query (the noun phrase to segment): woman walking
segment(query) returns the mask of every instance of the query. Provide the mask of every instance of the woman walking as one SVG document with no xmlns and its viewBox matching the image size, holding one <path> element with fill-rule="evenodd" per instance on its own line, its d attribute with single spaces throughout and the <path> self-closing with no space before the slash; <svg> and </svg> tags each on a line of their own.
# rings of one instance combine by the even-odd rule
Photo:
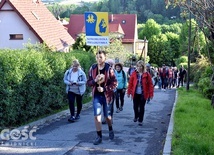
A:
<svg viewBox="0 0 214 155">
<path fill-rule="evenodd" d="M 86 88 L 86 84 L 87 80 L 85 72 L 81 69 L 80 64 L 78 60 L 74 60 L 72 63 L 71 68 L 66 71 L 64 75 L 64 82 L 66 85 L 66 91 L 69 103 L 70 114 L 71 114 L 70 118 L 67 120 L 70 122 L 76 122 L 74 121 L 80 119 L 80 113 L 82 109 L 82 99 L 83 95 L 85 92 Z M 75 100 L 76 98 L 77 108 L 77 112 L 75 117 Z"/>
<path fill-rule="evenodd" d="M 151 77 L 149 73 L 145 71 L 144 66 L 144 62 L 141 60 L 137 62 L 136 67 L 137 68 L 132 74 L 130 78 L 128 86 L 127 95 L 128 97 L 132 96 L 133 100 L 134 118 L 134 122 L 137 122 L 138 120 L 139 126 L 142 126 L 142 123 L 144 118 L 145 106 L 146 100 L 154 98 L 153 97 L 154 89 Z"/>
</svg>

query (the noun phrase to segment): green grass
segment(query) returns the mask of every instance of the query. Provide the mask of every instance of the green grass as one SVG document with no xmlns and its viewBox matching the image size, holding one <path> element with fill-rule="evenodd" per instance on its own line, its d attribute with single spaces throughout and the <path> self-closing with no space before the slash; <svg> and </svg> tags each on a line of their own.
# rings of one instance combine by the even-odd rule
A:
<svg viewBox="0 0 214 155">
<path fill-rule="evenodd" d="M 184 88 L 178 89 L 178 98 L 175 110 L 174 121 L 174 128 L 172 140 L 172 155 L 214 155 L 214 110 L 211 106 L 211 101 L 203 97 L 198 91 L 191 87 L 189 91 Z"/>
</svg>

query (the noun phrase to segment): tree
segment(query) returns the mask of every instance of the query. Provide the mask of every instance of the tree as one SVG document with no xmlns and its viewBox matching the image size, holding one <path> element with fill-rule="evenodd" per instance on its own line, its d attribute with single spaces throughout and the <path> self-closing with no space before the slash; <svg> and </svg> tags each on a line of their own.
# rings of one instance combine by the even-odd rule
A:
<svg viewBox="0 0 214 155">
<path fill-rule="evenodd" d="M 164 34 L 160 34 L 158 35 L 154 35 L 150 38 L 148 46 L 148 55 L 150 58 L 150 63 L 153 63 L 159 66 L 162 66 L 163 63 L 167 65 L 171 65 L 171 63 L 173 59 L 173 54 L 169 49 L 170 44 L 169 44 L 167 36 Z"/>
<path fill-rule="evenodd" d="M 107 57 L 108 59 L 112 59 L 114 60 L 115 58 L 119 58 L 119 61 L 123 63 L 126 61 L 130 52 L 123 46 L 122 41 L 122 40 L 115 37 L 111 35 L 110 36 L 110 45 L 108 46 L 104 46 L 99 48 L 105 50 L 108 54 L 107 53 Z"/>
<path fill-rule="evenodd" d="M 171 53 L 173 61 L 172 64 L 174 63 L 174 59 L 178 58 L 180 57 L 179 46 L 180 46 L 179 41 L 179 35 L 171 32 L 167 32 L 166 34 L 169 44 L 169 50 L 167 50 Z"/>
<path fill-rule="evenodd" d="M 201 49 L 203 49 L 205 45 L 205 41 L 204 34 L 198 29 L 198 25 L 194 19 L 192 19 L 191 21 L 192 25 L 191 28 L 191 33 L 193 34 L 191 38 L 192 48 L 191 55 L 195 57 L 198 57 L 198 54 L 201 53 Z M 184 55 L 187 55 L 188 47 L 188 37 L 189 24 L 189 20 L 187 20 L 183 25 L 181 28 L 181 32 L 179 36 L 180 48 L 179 48 L 181 53 Z M 195 63 L 196 59 L 192 57 L 191 56 L 191 60 L 194 60 Z"/>
<path fill-rule="evenodd" d="M 165 24 L 161 25 L 161 30 L 163 34 L 164 32 L 164 34 L 168 32 L 171 32 L 176 34 L 180 34 L 181 33 L 181 29 L 182 25 L 181 23 L 176 23 L 168 25 Z"/>
<path fill-rule="evenodd" d="M 83 34 L 77 38 L 75 43 L 73 45 L 73 49 L 82 50 L 87 52 L 91 52 L 94 53 L 96 49 L 96 47 L 94 46 L 90 46 L 86 45 L 86 36 L 87 35 Z"/>
<path fill-rule="evenodd" d="M 156 23 L 153 19 L 149 19 L 146 23 L 144 29 L 140 31 L 139 36 L 140 39 L 144 39 L 145 36 L 148 40 L 154 35 L 159 35 L 161 33 L 161 29 L 160 25 Z"/>
<path fill-rule="evenodd" d="M 214 6 L 214 1 L 212 0 L 172 0 L 165 0 L 166 5 L 168 6 L 172 5 L 174 6 L 178 6 L 186 9 L 183 13 L 184 17 L 186 17 L 189 11 L 194 16 L 197 22 L 200 29 L 202 30 L 206 37 L 212 45 L 210 46 L 214 46 Z M 212 58 L 210 58 L 211 63 L 214 63 L 214 54 L 214 49 L 210 49 L 213 53 L 209 53 Z"/>
<path fill-rule="evenodd" d="M 171 3 L 171 5 L 183 7 L 187 9 L 195 16 L 197 21 L 202 24 L 201 26 L 207 27 L 213 34 L 214 32 L 214 13 L 213 8 L 214 10 L 214 4 L 213 0 L 190 0 L 165 0 L 165 1 L 168 7 Z"/>
</svg>

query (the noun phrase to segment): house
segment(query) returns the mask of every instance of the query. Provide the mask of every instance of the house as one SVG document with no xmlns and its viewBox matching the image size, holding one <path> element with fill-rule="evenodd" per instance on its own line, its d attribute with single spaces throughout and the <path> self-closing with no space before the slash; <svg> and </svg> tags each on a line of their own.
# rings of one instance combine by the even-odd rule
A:
<svg viewBox="0 0 214 155">
<path fill-rule="evenodd" d="M 24 48 L 24 44 L 29 42 L 33 44 L 40 43 L 44 43 L 50 48 L 56 51 L 61 51 L 68 52 L 70 46 L 76 41 L 72 38 L 69 34 L 65 28 L 52 14 L 40 0 L 1 0 L 0 5 L 0 49 L 6 48 L 15 49 L 20 49 Z"/>
<path fill-rule="evenodd" d="M 135 14 L 112 14 L 110 15 L 109 16 L 109 34 L 117 37 L 122 39 L 122 43 L 125 48 L 129 51 L 134 54 L 138 53 L 140 54 L 144 45 L 144 41 L 138 39 L 137 24 L 137 15 Z M 72 14 L 70 17 L 69 25 L 65 26 L 68 28 L 68 32 L 76 41 L 76 38 L 80 36 L 81 34 L 85 34 L 85 30 L 84 15 L 82 14 Z M 147 50 L 145 54 L 147 55 Z"/>
</svg>

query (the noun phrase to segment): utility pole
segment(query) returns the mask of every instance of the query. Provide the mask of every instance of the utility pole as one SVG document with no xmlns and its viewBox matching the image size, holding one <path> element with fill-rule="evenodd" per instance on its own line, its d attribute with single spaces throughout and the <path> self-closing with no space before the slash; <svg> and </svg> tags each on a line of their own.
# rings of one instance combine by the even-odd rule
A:
<svg viewBox="0 0 214 155">
<path fill-rule="evenodd" d="M 188 92 L 189 88 L 190 74 L 190 58 L 191 44 L 191 12 L 189 9 L 189 25 L 188 38 L 189 36 L 188 45 L 188 63 L 187 78 L 187 82 L 186 89 Z M 189 4 L 191 8 L 191 0 L 189 0 Z"/>
</svg>

